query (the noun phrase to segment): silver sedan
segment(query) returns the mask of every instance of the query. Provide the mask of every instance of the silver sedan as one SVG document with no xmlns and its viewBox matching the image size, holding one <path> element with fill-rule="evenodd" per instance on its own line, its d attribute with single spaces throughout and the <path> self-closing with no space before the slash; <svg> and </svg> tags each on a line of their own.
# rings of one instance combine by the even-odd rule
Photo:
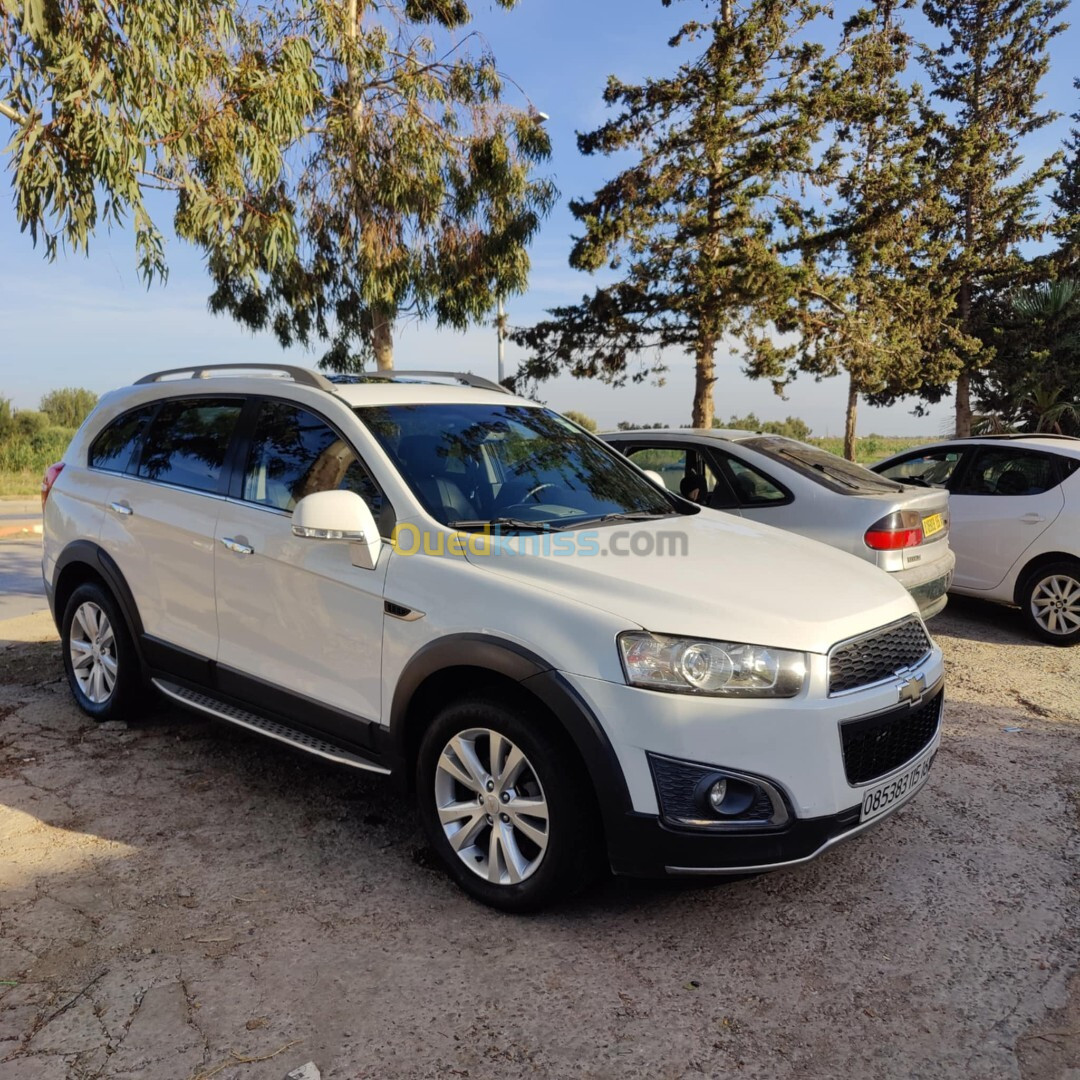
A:
<svg viewBox="0 0 1080 1080">
<path fill-rule="evenodd" d="M 802 442 L 779 436 L 723 429 L 650 430 L 606 432 L 600 436 L 642 468 L 657 473 L 669 489 L 707 507 L 743 516 L 815 539 L 868 560 L 894 576 L 913 595 L 925 619 L 937 614 L 945 606 L 956 560 L 948 542 L 949 526 L 948 495 L 941 490 L 905 485 Z"/>
</svg>

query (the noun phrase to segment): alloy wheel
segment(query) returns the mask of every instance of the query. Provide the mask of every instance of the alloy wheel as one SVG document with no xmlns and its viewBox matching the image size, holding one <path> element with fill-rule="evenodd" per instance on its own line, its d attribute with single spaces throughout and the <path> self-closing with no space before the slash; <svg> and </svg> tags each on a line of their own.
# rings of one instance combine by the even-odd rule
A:
<svg viewBox="0 0 1080 1080">
<path fill-rule="evenodd" d="M 73 674 L 81 692 L 92 704 L 99 705 L 108 701 L 113 692 L 118 672 L 115 635 L 107 615 L 98 604 L 88 601 L 81 604 L 74 613 L 69 632 L 69 651 Z"/>
<path fill-rule="evenodd" d="M 1035 622 L 1048 633 L 1061 636 L 1075 634 L 1080 628 L 1080 581 L 1068 574 L 1050 574 L 1036 583 L 1031 593 L 1030 608 Z"/>
<path fill-rule="evenodd" d="M 525 880 L 539 868 L 549 841 L 549 814 L 547 800 L 537 774 L 521 749 L 499 732 L 484 727 L 462 731 L 447 742 L 439 756 L 435 774 L 434 792 L 438 817 L 451 848 L 468 868 L 492 884 L 513 885 Z"/>
</svg>

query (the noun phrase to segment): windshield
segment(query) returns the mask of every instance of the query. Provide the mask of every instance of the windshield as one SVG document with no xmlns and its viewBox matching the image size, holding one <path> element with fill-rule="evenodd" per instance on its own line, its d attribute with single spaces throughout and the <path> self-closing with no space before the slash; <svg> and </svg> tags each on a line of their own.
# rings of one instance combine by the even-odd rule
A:
<svg viewBox="0 0 1080 1080">
<path fill-rule="evenodd" d="M 898 492 L 903 490 L 903 485 L 873 472 L 862 466 L 807 444 L 781 437 L 756 437 L 740 441 L 739 445 L 752 449 L 782 462 L 815 480 L 835 489 L 851 493 L 864 492 Z"/>
<path fill-rule="evenodd" d="M 428 513 L 442 524 L 462 528 L 480 528 L 490 524 L 508 528 L 562 528 L 627 515 L 653 518 L 678 513 L 674 501 L 640 474 L 622 456 L 551 410 L 517 404 L 419 404 L 357 407 L 355 413 L 377 439 Z"/>
</svg>

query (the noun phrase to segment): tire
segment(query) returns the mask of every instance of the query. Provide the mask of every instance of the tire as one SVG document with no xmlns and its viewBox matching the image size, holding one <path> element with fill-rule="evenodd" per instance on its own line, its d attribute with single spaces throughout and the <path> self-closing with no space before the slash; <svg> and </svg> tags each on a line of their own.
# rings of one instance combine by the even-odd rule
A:
<svg viewBox="0 0 1080 1080">
<path fill-rule="evenodd" d="M 452 878 L 470 896 L 494 908 L 517 913 L 534 911 L 570 896 L 590 881 L 602 866 L 596 800 L 584 769 L 564 739 L 552 734 L 554 719 L 496 698 L 474 697 L 451 703 L 440 712 L 422 738 L 416 767 L 418 809 L 425 833 Z M 494 745 L 501 767 L 492 768 L 491 756 Z"/>
<path fill-rule="evenodd" d="M 1064 560 L 1039 568 L 1025 577 L 1017 598 L 1024 618 L 1030 630 L 1039 640 L 1061 646 L 1071 646 L 1080 643 L 1080 561 Z"/>
<path fill-rule="evenodd" d="M 61 639 L 65 672 L 75 701 L 84 712 L 99 722 L 126 719 L 143 698 L 144 689 L 140 662 L 124 617 L 110 592 L 97 582 L 88 582 L 78 587 L 67 601 L 61 624 Z"/>
</svg>

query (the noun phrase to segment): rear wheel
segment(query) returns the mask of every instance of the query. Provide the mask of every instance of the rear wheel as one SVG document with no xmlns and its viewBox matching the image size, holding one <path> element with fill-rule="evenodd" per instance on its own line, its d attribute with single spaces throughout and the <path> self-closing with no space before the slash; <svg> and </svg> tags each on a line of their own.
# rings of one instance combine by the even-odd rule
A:
<svg viewBox="0 0 1080 1080">
<path fill-rule="evenodd" d="M 1041 567 L 1026 577 L 1018 598 L 1023 616 L 1034 634 L 1041 640 L 1063 646 L 1080 643 L 1080 563 L 1070 560 Z"/>
<path fill-rule="evenodd" d="M 98 721 L 123 719 L 127 710 L 138 703 L 142 690 L 140 664 L 123 616 L 110 593 L 97 582 L 88 582 L 78 587 L 68 600 L 61 623 L 61 638 L 65 671 L 75 700 L 82 710 Z"/>
<path fill-rule="evenodd" d="M 594 839 L 597 831 L 593 794 L 573 753 L 545 727 L 554 722 L 548 717 L 525 717 L 518 708 L 494 699 L 474 698 L 451 704 L 440 713 L 424 736 L 417 760 L 417 790 L 421 819 L 429 840 L 456 882 L 471 896 L 499 909 L 520 912 L 537 909 L 575 892 L 591 878 L 596 867 Z"/>
</svg>

